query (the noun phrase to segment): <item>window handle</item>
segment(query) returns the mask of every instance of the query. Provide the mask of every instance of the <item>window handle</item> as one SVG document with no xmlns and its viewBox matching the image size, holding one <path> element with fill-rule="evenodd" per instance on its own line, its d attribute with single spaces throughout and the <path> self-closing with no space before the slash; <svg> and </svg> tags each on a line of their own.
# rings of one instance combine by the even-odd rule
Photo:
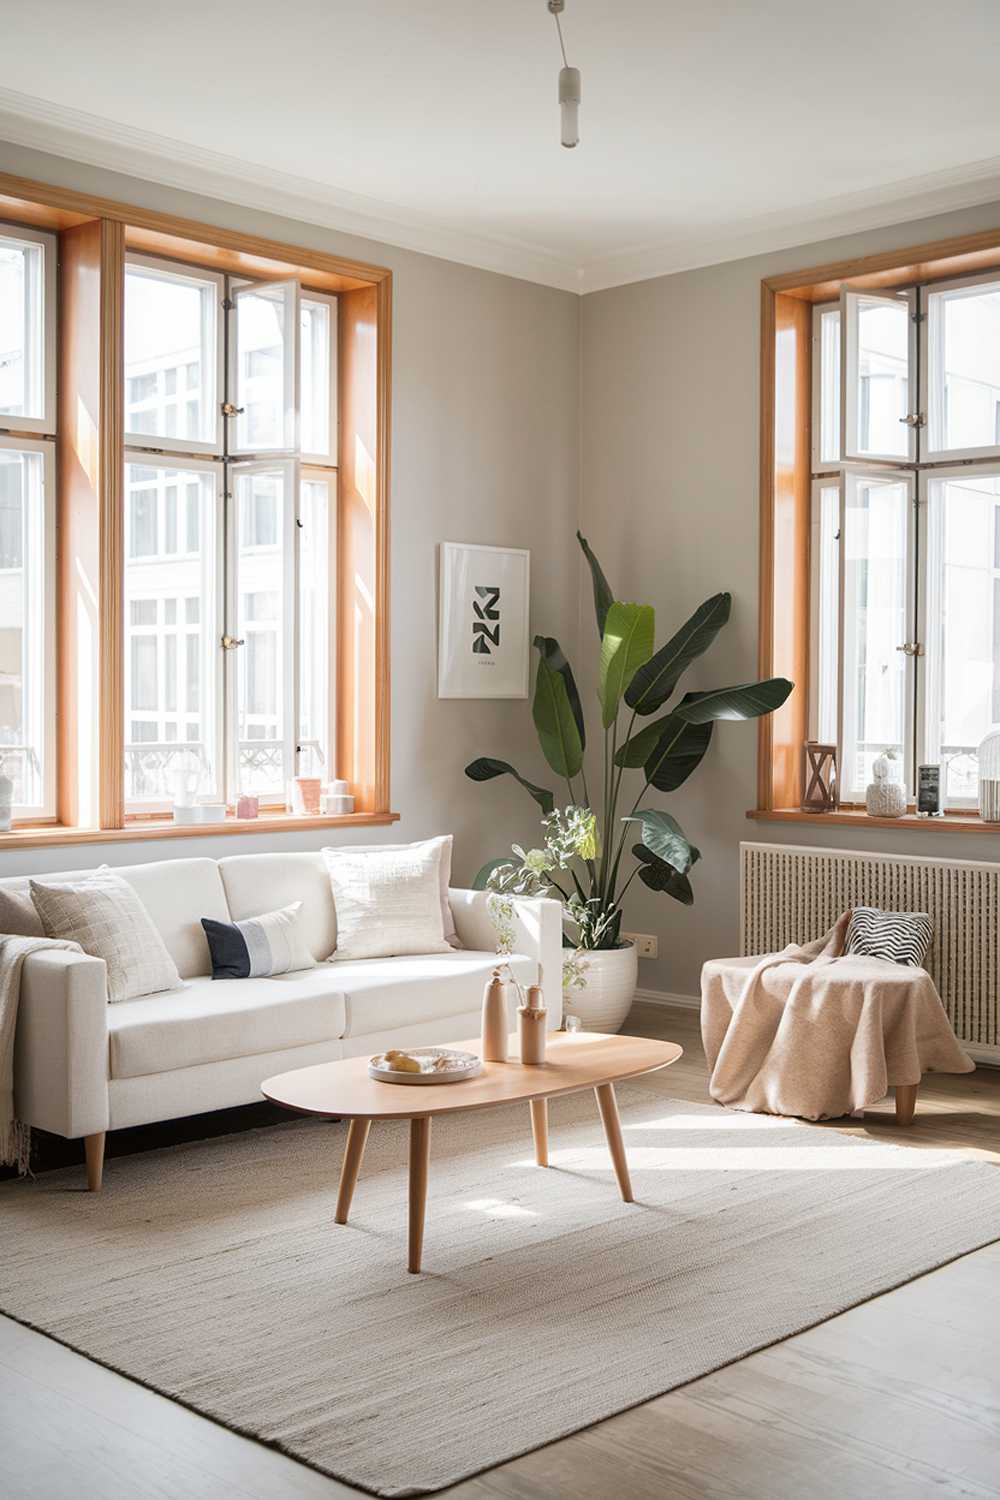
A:
<svg viewBox="0 0 1000 1500">
<path fill-rule="evenodd" d="M 922 657 L 924 654 L 924 647 L 922 643 L 916 642 L 907 642 L 896 647 L 896 650 L 902 652 L 911 657 Z"/>
<path fill-rule="evenodd" d="M 236 406 L 233 402 L 227 401 L 221 404 L 221 411 L 224 416 L 231 417 L 244 413 L 245 408 L 241 406 Z"/>
<path fill-rule="evenodd" d="M 926 418 L 925 414 L 921 412 L 911 413 L 899 418 L 899 422 L 912 428 L 921 428 L 926 426 Z"/>
<path fill-rule="evenodd" d="M 224 634 L 221 638 L 221 645 L 223 650 L 230 651 L 243 647 L 246 640 L 235 638 L 228 634 Z"/>
</svg>

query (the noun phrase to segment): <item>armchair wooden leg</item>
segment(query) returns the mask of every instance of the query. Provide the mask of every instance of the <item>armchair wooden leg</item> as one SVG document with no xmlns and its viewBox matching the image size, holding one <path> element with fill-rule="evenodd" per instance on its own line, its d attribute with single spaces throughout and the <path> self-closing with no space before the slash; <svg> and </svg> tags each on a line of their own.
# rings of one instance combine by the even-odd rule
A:
<svg viewBox="0 0 1000 1500">
<path fill-rule="evenodd" d="M 86 1159 L 87 1179 L 88 1190 L 92 1192 L 100 1191 L 102 1185 L 103 1167 L 106 1135 L 105 1131 L 85 1136 L 84 1141 Z"/>
<path fill-rule="evenodd" d="M 896 1122 L 900 1125 L 907 1126 L 911 1124 L 914 1118 L 917 1094 L 919 1085 L 897 1085 L 894 1089 Z"/>
</svg>

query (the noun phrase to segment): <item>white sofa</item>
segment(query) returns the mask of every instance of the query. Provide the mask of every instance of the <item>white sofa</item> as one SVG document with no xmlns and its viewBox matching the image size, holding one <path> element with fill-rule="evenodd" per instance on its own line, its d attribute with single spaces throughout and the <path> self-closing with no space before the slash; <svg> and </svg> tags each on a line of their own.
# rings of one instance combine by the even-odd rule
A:
<svg viewBox="0 0 1000 1500">
<path fill-rule="evenodd" d="M 213 981 L 201 917 L 241 921 L 300 899 L 313 957 L 323 961 L 336 946 L 336 916 L 326 869 L 318 851 L 170 860 L 115 868 L 137 890 L 186 983 L 185 988 L 111 1005 L 107 1004 L 104 961 L 62 950 L 38 951 L 24 964 L 15 1047 L 15 1110 L 24 1123 L 69 1138 L 86 1138 L 89 1186 L 100 1187 L 105 1131 L 256 1102 L 262 1080 L 281 1071 L 398 1046 L 451 1042 L 478 1035 L 483 987 L 496 960 L 495 935 L 483 892 L 453 889 L 449 894 L 461 948 L 445 954 L 320 964 L 317 968 L 271 978 Z M 549 1027 L 561 1021 L 561 912 L 552 900 L 516 901 L 516 942 L 510 965 L 521 982 L 534 982 L 540 962 L 544 966 Z M 28 898 L 28 877 L 0 880 L 11 896 Z"/>
</svg>

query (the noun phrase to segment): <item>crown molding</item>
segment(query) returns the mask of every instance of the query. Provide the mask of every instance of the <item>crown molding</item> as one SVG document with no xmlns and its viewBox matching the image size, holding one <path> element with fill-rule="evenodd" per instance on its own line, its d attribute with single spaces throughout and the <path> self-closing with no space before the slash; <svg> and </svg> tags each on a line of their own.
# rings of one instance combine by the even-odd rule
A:
<svg viewBox="0 0 1000 1500">
<path fill-rule="evenodd" d="M 1000 157 L 993 158 L 798 207 L 793 211 L 734 222 L 702 240 L 682 238 L 635 247 L 592 260 L 580 268 L 579 289 L 583 295 L 649 279 L 797 247 L 860 232 L 888 227 L 1000 201 Z"/>
<path fill-rule="evenodd" d="M 482 269 L 573 292 L 580 292 L 579 269 L 557 254 L 511 237 L 474 235 L 460 225 L 432 221 L 400 206 L 232 157 L 0 87 L 0 140 L 159 184 Z"/>
<path fill-rule="evenodd" d="M 431 220 L 404 207 L 211 151 L 0 87 L 0 140 L 159 184 L 363 238 L 583 295 L 653 278 L 788 249 L 1000 201 L 1000 156 L 801 206 L 792 210 L 729 223 L 708 237 L 682 236 L 626 248 L 577 265 L 551 250 L 512 237 L 470 234 L 462 225 Z"/>
</svg>

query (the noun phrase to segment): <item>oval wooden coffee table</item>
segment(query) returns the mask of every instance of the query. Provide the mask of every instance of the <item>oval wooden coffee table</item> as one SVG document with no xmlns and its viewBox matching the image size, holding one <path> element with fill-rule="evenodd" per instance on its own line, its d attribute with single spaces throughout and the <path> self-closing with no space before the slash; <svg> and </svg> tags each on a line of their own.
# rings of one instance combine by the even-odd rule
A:
<svg viewBox="0 0 1000 1500">
<path fill-rule="evenodd" d="M 408 1271 L 418 1274 L 421 1264 L 431 1126 L 433 1117 L 518 1101 L 529 1103 L 537 1164 L 548 1167 L 547 1099 L 593 1087 L 623 1201 L 634 1201 L 613 1084 L 663 1068 L 682 1056 L 682 1047 L 673 1043 L 637 1037 L 576 1032 L 549 1035 L 546 1062 L 541 1067 L 527 1067 L 518 1062 L 484 1063 L 482 1073 L 473 1079 L 451 1084 L 413 1086 L 376 1081 L 368 1076 L 369 1057 L 356 1057 L 292 1071 L 265 1080 L 260 1089 L 267 1099 L 293 1111 L 328 1118 L 345 1118 L 350 1121 L 334 1222 L 346 1224 L 372 1120 L 409 1118 L 410 1122 Z M 482 1043 L 477 1039 L 453 1045 L 479 1054 Z M 517 1038 L 511 1038 L 511 1058 L 517 1057 Z"/>
</svg>

